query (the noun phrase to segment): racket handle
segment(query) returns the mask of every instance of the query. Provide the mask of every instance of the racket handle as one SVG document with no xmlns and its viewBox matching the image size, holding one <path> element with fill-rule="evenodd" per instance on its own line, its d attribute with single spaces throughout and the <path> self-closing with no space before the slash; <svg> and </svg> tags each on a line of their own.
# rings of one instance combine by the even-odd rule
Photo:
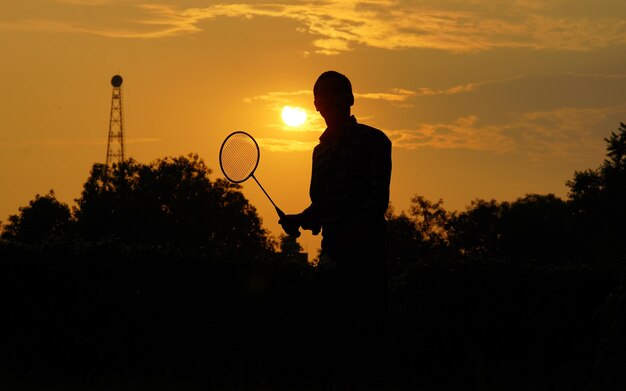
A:
<svg viewBox="0 0 626 391">
<path fill-rule="evenodd" d="M 295 238 L 298 238 L 301 234 L 299 227 L 295 230 L 290 232 L 285 232 L 290 236 L 291 236 Z M 282 219 L 286 216 L 284 212 L 281 209 L 274 205 L 277 212 L 280 218 L 281 219 Z"/>
</svg>

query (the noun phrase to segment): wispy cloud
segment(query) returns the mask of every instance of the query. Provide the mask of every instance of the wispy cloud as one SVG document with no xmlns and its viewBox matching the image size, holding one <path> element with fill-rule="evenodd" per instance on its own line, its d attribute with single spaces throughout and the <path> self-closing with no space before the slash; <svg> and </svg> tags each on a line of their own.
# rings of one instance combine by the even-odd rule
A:
<svg viewBox="0 0 626 391">
<path fill-rule="evenodd" d="M 465 149 L 498 153 L 517 153 L 527 156 L 531 162 L 539 164 L 546 161 L 571 161 L 583 158 L 599 151 L 603 140 L 600 135 L 605 134 L 608 130 L 603 128 L 607 120 L 613 116 L 626 116 L 626 104 L 616 106 L 580 108 L 565 107 L 552 110 L 527 112 L 516 115 L 507 124 L 485 125 L 481 124 L 479 118 L 473 115 L 459 118 L 449 123 L 425 123 L 413 129 L 403 129 L 391 130 L 387 132 L 391 139 L 395 148 L 410 149 L 425 147 L 448 149 Z"/>
<path fill-rule="evenodd" d="M 354 93 L 356 99 L 357 98 L 367 99 L 374 100 L 379 100 L 393 102 L 404 102 L 418 94 L 417 92 L 406 89 L 399 88 L 395 88 L 389 92 L 367 93 Z"/>
<path fill-rule="evenodd" d="M 429 147 L 451 149 L 467 149 L 502 153 L 511 151 L 514 146 L 513 141 L 502 132 L 507 126 L 479 126 L 478 117 L 471 115 L 466 117 L 461 117 L 450 123 L 425 123 L 414 129 L 391 130 L 387 132 L 392 141 L 395 148 L 414 149 L 421 147 Z"/>
<path fill-rule="evenodd" d="M 38 140 L 16 141 L 0 141 L 0 147 L 55 147 L 78 146 L 87 146 L 106 145 L 107 141 L 101 138 L 93 139 L 56 139 Z M 161 140 L 157 138 L 131 138 L 123 140 L 125 144 L 136 144 L 160 142 Z"/>
<path fill-rule="evenodd" d="M 99 6 L 111 4 L 114 0 L 55 0 L 54 2 L 61 4 L 79 5 L 82 6 Z"/>
<path fill-rule="evenodd" d="M 293 92 L 280 91 L 270 92 L 245 99 L 244 101 L 248 103 L 262 102 L 272 111 L 279 112 L 287 105 L 291 106 L 298 105 L 305 96 L 308 101 L 313 99 L 312 91 L 308 90 L 298 90 Z M 417 95 L 416 92 L 400 88 L 395 88 L 387 92 L 376 92 L 354 93 L 356 99 L 360 99 L 375 100 L 396 103 L 402 103 Z M 306 113 L 307 117 L 306 121 L 303 125 L 296 127 L 290 127 L 283 124 L 277 124 L 270 127 L 279 129 L 288 132 L 321 132 L 326 128 L 323 118 L 314 111 L 302 108 Z"/>
<path fill-rule="evenodd" d="M 528 74 L 522 74 L 504 78 L 478 81 L 474 81 L 441 89 L 436 89 L 428 87 L 422 87 L 410 96 L 426 96 L 453 95 L 472 92 L 475 92 L 486 86 L 513 82 L 519 80 L 546 79 L 557 77 L 570 77 L 574 79 L 601 79 L 605 80 L 614 79 L 626 79 L 626 74 L 589 74 L 569 72 L 562 73 Z"/>
<path fill-rule="evenodd" d="M 454 95 L 479 91 L 481 88 L 499 84 L 504 84 L 520 80 L 546 80 L 557 77 L 568 77 L 574 79 L 591 79 L 614 80 L 622 80 L 626 79 L 626 74 L 596 74 L 573 72 L 564 72 L 560 73 L 526 74 L 521 74 L 503 78 L 486 80 L 473 81 L 444 88 L 420 87 L 415 91 L 405 88 L 394 88 L 386 92 L 354 92 L 356 98 L 371 100 L 378 100 L 392 102 L 405 102 L 410 100 L 415 97 L 447 95 Z M 302 99 L 303 96 L 312 101 L 313 97 L 312 90 L 299 90 L 297 91 L 282 91 L 270 92 L 245 99 L 246 103 L 261 102 L 265 102 L 269 105 L 276 108 L 284 105 L 293 104 L 294 100 Z"/>
<path fill-rule="evenodd" d="M 312 100 L 312 91 L 308 90 L 297 90 L 299 91 L 287 92 L 281 91 L 273 92 L 269 92 L 265 94 L 260 95 L 245 99 L 245 102 L 250 103 L 257 101 L 267 102 L 272 104 L 281 105 L 288 104 L 293 101 L 293 99 L 303 96 L 308 97 Z"/>
<path fill-rule="evenodd" d="M 274 91 L 244 99 L 248 103 L 262 102 L 269 108 L 276 111 L 280 111 L 285 105 L 294 105 L 294 101 L 300 100 L 304 98 L 311 100 L 313 95 L 311 90 L 298 90 L 294 91 Z M 276 138 L 259 138 L 257 140 L 262 148 L 276 152 L 311 151 L 317 144 L 317 140 L 313 141 L 300 141 L 287 138 L 280 139 Z M 387 92 L 371 92 L 355 93 L 356 98 L 396 103 L 401 102 L 405 102 L 419 93 L 406 89 L 400 88 L 395 88 Z M 325 129 L 325 124 L 323 118 L 316 113 L 305 109 L 307 113 L 307 121 L 301 126 L 292 128 L 287 126 L 278 124 L 270 127 L 287 132 L 315 132 L 319 133 Z M 398 130 L 395 134 L 399 137 L 411 138 L 410 132 L 401 134 Z M 408 145 L 403 139 L 403 148 Z M 366 119 L 366 116 L 360 119 Z"/>
<path fill-rule="evenodd" d="M 313 100 L 313 95 L 311 90 L 297 90 L 299 91 L 287 92 L 282 91 L 272 92 L 244 99 L 247 103 L 251 103 L 255 101 L 262 101 L 277 105 L 281 105 L 288 104 L 295 99 L 299 99 L 306 96 L 308 100 Z M 356 98 L 394 102 L 403 102 L 418 94 L 417 92 L 401 88 L 394 88 L 387 92 L 354 92 L 355 99 Z"/>
<path fill-rule="evenodd" d="M 245 103 L 255 103 L 259 102 L 269 109 L 279 114 L 285 106 L 297 106 L 306 112 L 306 119 L 305 123 L 297 127 L 291 127 L 281 123 L 270 125 L 268 127 L 288 132 L 321 132 L 325 127 L 323 119 L 314 111 L 309 110 L 303 102 L 303 98 L 306 98 L 306 101 L 312 101 L 312 92 L 309 90 L 300 90 L 291 92 L 281 91 L 270 92 L 256 96 L 244 99 Z"/>
<path fill-rule="evenodd" d="M 109 26 L 95 27 L 79 21 L 28 18 L 5 22 L 1 27 L 88 33 L 113 37 L 154 38 L 201 31 L 200 22 L 222 17 L 248 19 L 256 17 L 269 17 L 296 20 L 300 25 L 298 31 L 311 35 L 316 52 L 323 54 L 335 54 L 351 50 L 360 45 L 386 49 L 429 48 L 457 52 L 483 51 L 498 48 L 525 48 L 582 51 L 626 43 L 626 7 L 612 0 L 585 0 L 577 2 L 574 8 L 567 0 L 502 2 L 495 8 L 490 0 L 461 1 L 457 0 L 445 0 L 435 3 L 421 0 L 352 0 L 304 1 L 293 4 L 252 2 L 234 4 L 224 3 L 201 7 L 185 7 L 183 0 L 176 6 L 163 3 L 145 3 L 133 6 L 127 3 L 101 0 L 62 0 L 67 5 L 85 4 L 111 8 L 115 15 L 134 15 L 126 29 Z"/>
<path fill-rule="evenodd" d="M 463 93 L 473 92 L 486 85 L 504 83 L 528 77 L 528 75 L 518 75 L 511 77 L 492 80 L 478 81 L 461 84 L 442 89 L 435 89 L 427 87 L 421 87 L 415 95 L 422 96 L 452 95 Z"/>
<path fill-rule="evenodd" d="M 261 148 L 274 152 L 311 152 L 318 142 L 316 141 L 302 141 L 285 139 L 267 138 L 257 138 L 256 140 Z"/>
<path fill-rule="evenodd" d="M 515 139 L 519 150 L 527 155 L 532 162 L 540 163 L 547 160 L 556 161 L 582 160 L 603 145 L 602 137 L 607 135 L 610 129 L 602 128 L 608 118 L 618 115 L 622 118 L 626 113 L 626 104 L 607 107 L 578 108 L 564 107 L 549 111 L 538 111 L 525 113 L 509 126 L 510 137 Z"/>
<path fill-rule="evenodd" d="M 594 98 L 601 87 L 609 85 L 618 86 L 626 80 L 626 74 L 593 74 L 564 72 L 562 73 L 524 74 L 498 79 L 475 81 L 442 88 L 421 87 L 414 90 L 403 88 L 392 89 L 387 92 L 367 92 L 355 93 L 356 98 L 382 101 L 386 103 L 406 103 L 405 107 L 410 107 L 418 97 L 427 98 L 432 96 L 476 93 L 480 94 L 484 92 L 488 94 L 505 89 L 514 93 L 529 86 L 546 86 L 548 92 L 563 85 L 597 86 L 586 90 L 590 96 L 584 99 L 560 99 L 560 106 L 549 105 L 533 111 L 522 105 L 511 111 L 510 107 L 496 117 L 487 110 L 480 110 L 480 114 L 470 112 L 459 116 L 450 121 L 425 122 L 413 127 L 391 129 L 387 132 L 393 141 L 396 148 L 412 149 L 424 147 L 465 149 L 498 153 L 522 153 L 534 161 L 580 158 L 601 146 L 604 125 L 610 116 L 626 115 L 626 105 L 603 106 L 602 101 Z M 301 98 L 312 99 L 312 93 L 308 89 L 289 92 L 282 91 L 270 92 L 247 99 L 248 102 L 262 102 L 274 110 L 280 110 L 285 105 L 290 105 Z M 322 131 L 325 127 L 322 118 L 316 113 L 308 111 L 308 121 L 304 127 L 290 128 L 277 124 L 272 128 L 286 131 Z M 289 148 L 275 142 L 271 150 L 288 150 Z M 498 90 L 482 91 L 495 86 Z M 465 99 L 483 99 L 481 95 L 474 98 L 470 97 Z M 360 116 L 360 120 L 367 122 L 366 117 Z"/>
</svg>

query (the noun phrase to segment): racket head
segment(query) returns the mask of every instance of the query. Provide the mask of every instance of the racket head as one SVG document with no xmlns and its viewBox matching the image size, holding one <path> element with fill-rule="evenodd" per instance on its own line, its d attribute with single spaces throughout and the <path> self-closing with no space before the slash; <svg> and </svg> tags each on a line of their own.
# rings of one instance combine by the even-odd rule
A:
<svg viewBox="0 0 626 391">
<path fill-rule="evenodd" d="M 223 142 L 220 149 L 219 158 L 220 167 L 223 173 L 228 180 L 235 183 L 240 183 L 245 181 L 253 175 L 259 163 L 260 157 L 260 150 L 258 145 L 254 138 L 249 134 L 243 131 L 236 131 L 227 136 Z"/>
</svg>

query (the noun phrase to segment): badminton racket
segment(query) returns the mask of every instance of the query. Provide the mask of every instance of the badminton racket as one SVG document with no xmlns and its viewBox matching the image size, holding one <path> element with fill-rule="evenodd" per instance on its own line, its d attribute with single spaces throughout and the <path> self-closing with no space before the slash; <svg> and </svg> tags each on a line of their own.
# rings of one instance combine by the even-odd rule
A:
<svg viewBox="0 0 626 391">
<path fill-rule="evenodd" d="M 274 207 L 280 219 L 285 218 L 285 213 L 277 206 L 264 188 L 254 175 L 259 163 L 260 157 L 260 150 L 258 145 L 254 138 L 248 133 L 241 131 L 236 131 L 227 136 L 223 142 L 220 149 L 219 158 L 220 167 L 223 173 L 228 180 L 235 183 L 241 183 L 251 178 L 255 181 Z"/>
</svg>

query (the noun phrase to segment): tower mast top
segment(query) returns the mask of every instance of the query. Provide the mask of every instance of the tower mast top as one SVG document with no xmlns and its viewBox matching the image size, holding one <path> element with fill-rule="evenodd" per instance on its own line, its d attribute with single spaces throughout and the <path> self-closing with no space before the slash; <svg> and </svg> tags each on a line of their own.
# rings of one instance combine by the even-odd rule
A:
<svg viewBox="0 0 626 391">
<path fill-rule="evenodd" d="M 121 86 L 123 82 L 123 78 L 119 75 L 114 75 L 111 80 L 111 82 L 112 86 L 117 88 Z"/>
</svg>

